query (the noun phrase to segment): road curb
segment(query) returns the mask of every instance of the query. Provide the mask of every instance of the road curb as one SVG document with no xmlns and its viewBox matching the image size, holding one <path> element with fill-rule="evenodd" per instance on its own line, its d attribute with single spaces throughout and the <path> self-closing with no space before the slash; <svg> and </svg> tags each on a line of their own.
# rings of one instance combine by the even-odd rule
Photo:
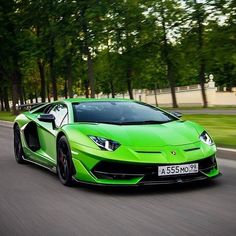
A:
<svg viewBox="0 0 236 236">
<path fill-rule="evenodd" d="M 217 150 L 224 151 L 232 152 L 236 152 L 236 149 L 226 148 L 218 147 Z"/>
<path fill-rule="evenodd" d="M 13 126 L 13 122 L 0 120 L 0 126 L 5 127 L 12 128 Z"/>
</svg>

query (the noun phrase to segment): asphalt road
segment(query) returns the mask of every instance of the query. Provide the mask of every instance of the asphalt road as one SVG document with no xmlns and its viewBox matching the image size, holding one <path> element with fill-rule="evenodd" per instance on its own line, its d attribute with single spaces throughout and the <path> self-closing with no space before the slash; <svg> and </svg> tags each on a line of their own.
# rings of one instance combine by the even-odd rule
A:
<svg viewBox="0 0 236 236">
<path fill-rule="evenodd" d="M 236 235 L 236 153 L 222 152 L 218 153 L 219 161 L 223 176 L 210 183 L 142 188 L 98 188 L 79 185 L 72 188 L 64 187 L 54 174 L 32 164 L 20 165 L 15 162 L 13 155 L 12 132 L 10 128 L 0 126 L 0 235 L 58 235 L 138 235 L 198 235 L 231 236 Z"/>
</svg>

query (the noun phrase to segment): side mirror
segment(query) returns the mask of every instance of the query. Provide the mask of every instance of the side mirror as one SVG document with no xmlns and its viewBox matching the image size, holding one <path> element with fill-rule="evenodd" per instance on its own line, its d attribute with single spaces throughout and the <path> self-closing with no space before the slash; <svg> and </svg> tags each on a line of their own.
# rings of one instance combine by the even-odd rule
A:
<svg viewBox="0 0 236 236">
<path fill-rule="evenodd" d="M 55 129 L 56 128 L 55 123 L 55 116 L 52 114 L 41 114 L 38 116 L 38 120 L 43 122 L 52 123 L 53 129 Z"/>
<path fill-rule="evenodd" d="M 171 114 L 178 118 L 181 118 L 182 117 L 182 113 L 177 111 L 173 111 L 175 112 L 171 112 Z"/>
</svg>

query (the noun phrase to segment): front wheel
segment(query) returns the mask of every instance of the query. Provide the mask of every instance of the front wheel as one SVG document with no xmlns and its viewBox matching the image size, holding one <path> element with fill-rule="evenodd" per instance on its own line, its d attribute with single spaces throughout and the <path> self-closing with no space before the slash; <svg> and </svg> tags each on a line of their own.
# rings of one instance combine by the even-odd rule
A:
<svg viewBox="0 0 236 236">
<path fill-rule="evenodd" d="M 73 181 L 72 177 L 73 173 L 73 164 L 71 158 L 71 153 L 69 145 L 67 140 L 65 136 L 63 136 L 59 139 L 57 147 L 57 170 L 58 176 L 60 180 L 63 185 L 69 186 L 73 185 Z"/>
<path fill-rule="evenodd" d="M 23 158 L 24 154 L 22 144 L 21 142 L 20 129 L 18 125 L 17 124 L 14 128 L 14 150 L 15 158 L 17 162 L 17 163 L 21 164 L 25 163 L 24 159 Z"/>
</svg>

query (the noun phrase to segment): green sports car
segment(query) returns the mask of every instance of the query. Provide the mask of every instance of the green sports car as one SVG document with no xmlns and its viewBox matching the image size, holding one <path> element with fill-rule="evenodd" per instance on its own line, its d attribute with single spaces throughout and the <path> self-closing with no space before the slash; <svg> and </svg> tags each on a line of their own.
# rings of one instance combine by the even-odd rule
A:
<svg viewBox="0 0 236 236">
<path fill-rule="evenodd" d="M 60 181 L 65 185 L 70 185 L 75 181 L 84 182 L 92 184 L 107 185 L 146 185 L 180 183 L 209 179 L 221 175 L 216 160 L 216 147 L 210 135 L 198 124 L 180 119 L 180 114 L 176 113 L 172 114 L 150 105 L 132 100 L 118 99 L 66 99 L 66 100 L 37 105 L 26 112 L 17 116 L 14 123 L 14 148 L 16 161 L 19 163 L 32 162 L 47 168 L 58 174 Z"/>
</svg>

